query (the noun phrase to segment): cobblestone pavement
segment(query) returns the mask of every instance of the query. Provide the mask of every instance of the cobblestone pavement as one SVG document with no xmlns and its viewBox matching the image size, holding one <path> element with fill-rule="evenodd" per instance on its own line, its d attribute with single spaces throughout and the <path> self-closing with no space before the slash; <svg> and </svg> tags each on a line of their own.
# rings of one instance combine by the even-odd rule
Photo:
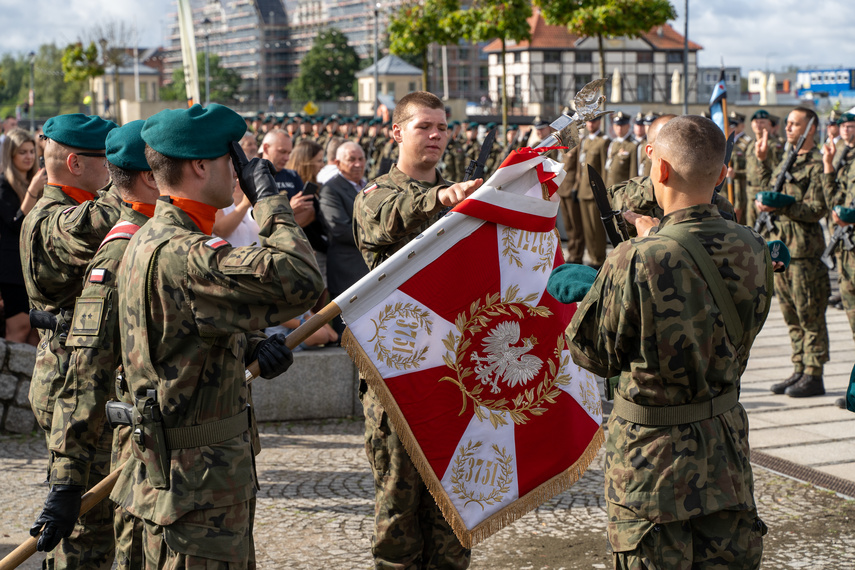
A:
<svg viewBox="0 0 855 570">
<path fill-rule="evenodd" d="M 262 488 L 259 496 L 255 536 L 260 569 L 363 569 L 371 567 L 369 548 L 372 524 L 373 485 L 362 445 L 362 422 L 358 420 L 332 420 L 262 425 L 262 452 L 257 461 Z M 474 548 L 471 569 L 482 570 L 561 568 L 611 568 L 604 531 L 606 521 L 601 453 L 577 485 Z M 756 467 L 756 494 L 760 513 L 771 529 L 765 543 L 764 568 L 817 570 L 855 568 L 855 502 Z M 34 436 L 0 437 L 0 502 L 3 506 L 0 545 L 2 556 L 23 540 L 44 499 L 45 452 L 43 440 Z M 38 556 L 20 568 L 39 569 Z"/>
</svg>

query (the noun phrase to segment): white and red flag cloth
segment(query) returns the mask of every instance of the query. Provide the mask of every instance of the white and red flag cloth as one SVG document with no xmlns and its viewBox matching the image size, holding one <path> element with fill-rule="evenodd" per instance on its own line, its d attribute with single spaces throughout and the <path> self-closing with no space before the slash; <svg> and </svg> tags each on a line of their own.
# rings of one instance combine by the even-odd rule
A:
<svg viewBox="0 0 855 570">
<path fill-rule="evenodd" d="M 510 155 L 492 177 L 468 199 L 335 300 L 347 324 L 344 345 L 380 399 L 419 472 L 464 547 L 473 546 L 573 484 L 582 475 L 602 444 L 602 407 L 597 378 L 574 364 L 567 348 L 564 332 L 577 306 L 558 303 L 545 290 L 552 269 L 563 262 L 559 236 L 554 227 L 559 204 L 555 192 L 564 175 L 561 165 L 528 148 Z"/>
</svg>

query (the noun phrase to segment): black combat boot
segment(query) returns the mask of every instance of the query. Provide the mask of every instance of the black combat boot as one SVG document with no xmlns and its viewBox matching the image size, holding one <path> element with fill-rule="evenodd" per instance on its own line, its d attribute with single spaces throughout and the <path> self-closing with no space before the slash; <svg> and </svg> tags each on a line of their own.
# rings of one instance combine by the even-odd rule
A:
<svg viewBox="0 0 855 570">
<path fill-rule="evenodd" d="M 791 397 L 800 398 L 821 395 L 825 394 L 823 379 L 821 375 L 812 375 L 804 374 L 798 382 L 786 389 L 785 394 Z"/>
<path fill-rule="evenodd" d="M 803 372 L 794 372 L 790 377 L 783 381 L 772 385 L 770 389 L 772 393 L 777 394 L 784 394 L 787 388 L 793 385 L 801 379 Z"/>
<path fill-rule="evenodd" d="M 835 400 L 835 405 L 840 408 L 843 409 L 847 409 L 846 407 L 846 403 L 845 398 L 842 397 Z"/>
</svg>

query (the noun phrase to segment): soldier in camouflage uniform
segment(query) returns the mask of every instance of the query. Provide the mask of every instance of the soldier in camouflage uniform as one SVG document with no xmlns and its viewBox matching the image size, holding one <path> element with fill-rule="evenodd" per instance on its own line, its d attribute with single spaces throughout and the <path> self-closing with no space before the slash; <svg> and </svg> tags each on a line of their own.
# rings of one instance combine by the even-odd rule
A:
<svg viewBox="0 0 855 570">
<path fill-rule="evenodd" d="M 814 143 L 816 120 L 790 171 L 792 178 L 784 182 L 782 193 L 795 199 L 790 205 L 777 208 L 754 201 L 758 212 L 768 212 L 774 216 L 774 230 L 770 232 L 762 227 L 761 232 L 767 240 L 781 239 L 790 251 L 791 259 L 788 270 L 775 276 L 775 289 L 790 334 L 794 372 L 790 377 L 772 386 L 771 391 L 777 394 L 785 393 L 792 397 L 806 397 L 824 394 L 823 367 L 829 356 L 828 335 L 825 315 L 830 289 L 827 269 L 820 259 L 825 247 L 823 233 L 819 221 L 827 211 L 823 190 L 822 158 Z M 772 171 L 764 165 L 769 146 L 769 136 L 765 131 L 756 143 L 755 154 L 760 163 L 761 189 L 771 190 L 781 172 L 785 158 Z M 812 110 L 799 107 L 789 113 L 786 124 L 787 142 L 793 146 L 806 129 L 809 121 L 817 116 Z"/>
<path fill-rule="evenodd" d="M 729 122 L 731 130 L 734 134 L 734 145 L 731 160 L 731 166 L 728 171 L 728 177 L 733 182 L 734 206 L 736 214 L 736 219 L 740 224 L 745 224 L 745 215 L 747 204 L 746 151 L 752 139 L 744 131 L 745 117 L 734 111 L 729 114 Z"/>
<path fill-rule="evenodd" d="M 442 210 L 460 202 L 481 184 L 481 179 L 452 185 L 441 178 L 436 166 L 442 156 L 447 139 L 444 106 L 440 99 L 428 92 L 413 92 L 402 98 L 394 109 L 393 136 L 399 143 L 401 150 L 397 165 L 386 175 L 380 177 L 357 195 L 354 205 L 354 239 L 370 269 L 375 268 L 438 219 Z M 365 446 L 375 483 L 375 524 L 372 549 L 376 568 L 461 569 L 469 566 L 470 551 L 462 546 L 447 523 L 418 473 L 373 389 L 362 380 L 359 388 L 365 414 Z"/>
<path fill-rule="evenodd" d="M 159 112 L 147 120 L 142 131 L 148 161 L 161 192 L 153 217 L 131 238 L 119 272 L 119 299 L 120 327 L 127 387 L 134 399 L 134 427 L 142 433 L 132 441 L 132 457 L 121 472 L 111 498 L 142 522 L 145 568 L 255 568 L 253 526 L 257 480 L 253 466 L 257 433 L 249 407 L 251 401 L 244 368 L 257 359 L 262 378 L 282 374 L 293 360 L 281 334 L 266 339 L 257 331 L 300 315 L 314 305 L 324 285 L 310 245 L 294 220 L 287 196 L 279 194 L 267 160 L 254 159 L 237 170 L 241 187 L 251 200 L 259 227 L 260 247 L 231 247 L 225 240 L 210 237 L 216 210 L 231 205 L 235 168 L 228 154 L 229 142 L 239 139 L 243 131 L 236 113 L 220 105 Z"/>
<path fill-rule="evenodd" d="M 830 159 L 834 147 L 833 143 L 826 143 L 823 158 L 823 189 L 833 225 L 829 226 L 831 233 L 836 230 L 838 226 L 847 227 L 853 224 L 842 221 L 837 213 L 832 208 L 839 206 L 847 208 L 855 208 L 855 115 L 846 112 L 839 118 L 841 138 L 845 146 Z M 855 249 L 847 250 L 840 241 L 832 254 L 836 257 L 836 265 L 838 269 L 838 281 L 839 299 L 845 311 L 851 328 L 855 337 Z M 845 408 L 845 398 L 838 398 L 835 403 L 838 407 Z"/>
<path fill-rule="evenodd" d="M 771 141 L 771 115 L 766 111 L 761 109 L 752 114 L 751 126 L 755 136 L 748 144 L 745 149 L 746 171 L 746 198 L 745 225 L 753 228 L 755 223 L 757 214 L 755 202 L 757 192 L 762 190 L 761 171 L 770 170 L 781 160 L 780 147 L 776 144 L 768 144 L 765 160 L 759 161 L 755 150 L 757 142 L 764 132 L 769 134 Z"/>
<path fill-rule="evenodd" d="M 611 186 L 607 189 L 609 199 L 612 209 L 623 212 L 633 212 L 640 215 L 662 218 L 664 214 L 656 199 L 653 183 L 649 176 L 639 176 L 622 183 Z M 651 150 L 660 129 L 668 122 L 677 116 L 670 114 L 659 116 L 651 125 L 648 131 L 648 140 L 647 149 Z M 715 204 L 720 214 L 726 219 L 733 219 L 734 213 L 733 205 L 720 193 L 715 193 L 711 203 Z M 634 225 L 628 224 L 627 229 L 630 237 L 636 237 L 636 231 Z"/>
<path fill-rule="evenodd" d="M 32 408 L 50 449 L 56 399 L 62 389 L 68 369 L 69 354 L 65 345 L 75 299 L 81 293 L 86 267 L 101 241 L 119 217 L 121 198 L 114 188 L 100 192 L 109 182 L 104 149 L 106 136 L 116 125 L 99 117 L 74 114 L 51 118 L 44 124 L 47 182 L 43 196 L 24 219 L 20 239 L 24 279 L 32 309 L 49 312 L 58 318 L 56 330 L 41 330 L 29 396 Z M 75 522 L 82 493 L 96 484 L 109 472 L 110 442 L 109 437 L 93 454 L 88 470 L 84 473 L 61 461 L 53 462 L 53 453 L 47 470 L 50 488 L 44 509 L 29 532 L 33 535 L 43 531 L 37 545 L 39 550 L 50 551 L 45 562 L 47 568 L 109 567 L 113 557 L 112 510 L 108 504 L 100 506 Z"/>
<path fill-rule="evenodd" d="M 117 371 L 121 365 L 121 350 L 119 336 L 119 314 L 117 310 L 95 310 L 116 306 L 118 271 L 128 238 L 152 215 L 158 191 L 144 155 L 144 144 L 139 134 L 144 121 L 132 122 L 110 132 L 106 140 L 106 153 L 113 182 L 123 200 L 120 220 L 107 235 L 87 268 L 82 292 L 76 303 L 74 315 L 66 345 L 70 358 L 65 383 L 56 400 L 50 442 L 54 473 L 66 473 L 70 484 L 86 487 L 90 475 L 90 467 L 102 450 L 112 447 L 113 453 L 110 470 L 114 470 L 128 459 L 130 428 L 117 429 L 115 435 L 106 422 L 105 405 L 108 400 L 117 398 L 131 404 L 123 378 Z M 134 529 L 133 521 L 118 507 L 115 512 L 116 560 L 119 569 L 141 568 L 139 557 L 128 548 Z M 111 551 L 105 559 L 87 561 L 86 567 L 111 567 L 113 557 Z M 95 509 L 112 509 L 111 501 L 102 501 Z M 113 542 L 113 537 L 101 528 L 105 541 Z M 104 466 L 98 466 L 97 473 L 106 473 Z"/>
<path fill-rule="evenodd" d="M 609 518 L 607 533 L 617 568 L 639 570 L 650 568 L 758 569 L 766 525 L 757 517 L 749 453 L 747 413 L 738 401 L 740 377 L 745 368 L 751 347 L 769 312 L 772 268 L 765 242 L 750 229 L 721 218 L 708 200 L 714 186 L 724 178 L 724 136 L 714 123 L 695 115 L 676 118 L 663 127 L 653 148 L 652 177 L 665 214 L 657 228 L 651 218 L 634 219 L 643 238 L 622 242 L 609 256 L 568 327 L 569 348 L 576 364 L 604 378 L 618 377 L 614 390 L 615 407 L 609 418 L 605 465 L 605 492 Z M 682 230 L 689 233 L 681 239 L 695 241 L 721 279 L 724 297 L 742 328 L 725 326 L 727 309 L 718 305 L 707 279 L 687 249 L 671 236 Z M 678 150 L 691 150 L 689 157 Z"/>
<path fill-rule="evenodd" d="M 463 179 L 466 165 L 464 164 L 465 156 L 461 142 L 455 135 L 455 131 L 459 129 L 459 121 L 453 121 L 449 123 L 447 132 L 448 138 L 448 142 L 443 157 L 444 170 L 440 173 L 445 180 L 454 181 L 462 181 Z"/>
</svg>

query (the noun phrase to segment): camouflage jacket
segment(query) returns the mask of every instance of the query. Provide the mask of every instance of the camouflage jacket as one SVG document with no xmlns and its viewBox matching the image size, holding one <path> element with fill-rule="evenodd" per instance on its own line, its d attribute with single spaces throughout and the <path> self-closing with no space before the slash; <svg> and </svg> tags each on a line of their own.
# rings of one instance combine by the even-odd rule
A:
<svg viewBox="0 0 855 570">
<path fill-rule="evenodd" d="M 593 166 L 601 176 L 605 173 L 605 165 L 607 158 L 607 148 L 610 140 L 604 135 L 598 135 L 593 138 L 587 136 L 581 137 L 578 153 L 579 164 L 577 170 L 577 175 L 575 184 L 575 188 L 578 192 L 578 197 L 581 199 L 593 200 L 593 193 L 589 181 L 587 165 Z"/>
<path fill-rule="evenodd" d="M 58 315 L 61 309 L 71 310 L 83 287 L 83 278 L 87 267 L 98 246 L 119 217 L 121 200 L 118 191 L 113 188 L 99 194 L 96 199 L 79 204 L 56 186 L 48 184 L 45 188 L 43 196 L 24 219 L 20 237 L 21 257 L 24 279 L 31 307 Z M 47 432 L 51 430 L 55 399 L 65 380 L 69 356 L 59 336 L 52 331 L 39 331 L 40 337 L 29 395 L 30 403 L 40 427 Z"/>
<path fill-rule="evenodd" d="M 699 205 L 676 211 L 662 219 L 661 227 L 684 223 L 710 254 L 732 296 L 744 331 L 742 360 L 728 336 L 724 322 L 702 274 L 688 252 L 674 240 L 654 235 L 623 242 L 609 255 L 585 298 L 581 302 L 567 330 L 570 351 L 577 365 L 605 378 L 619 376 L 616 394 L 641 406 L 657 407 L 700 402 L 737 389 L 751 347 L 768 314 L 771 300 L 771 273 L 766 244 L 753 230 L 721 218 L 713 205 Z M 607 500 L 632 511 L 635 518 L 658 522 L 684 520 L 726 509 L 754 509 L 746 413 L 740 404 L 718 417 L 678 426 L 648 426 L 631 423 L 613 414 L 609 418 L 605 468 Z M 610 533 L 630 532 L 632 528 L 610 528 Z"/>
<path fill-rule="evenodd" d="M 437 197 L 438 190 L 451 185 L 437 173 L 437 181 L 434 186 L 412 179 L 394 166 L 388 174 L 380 177 L 357 195 L 354 204 L 354 236 L 355 242 L 369 268 L 374 269 L 438 219 L 443 206 Z"/>
<path fill-rule="evenodd" d="M 110 429 L 106 424 L 105 404 L 109 400 L 118 398 L 128 404 L 134 401 L 127 396 L 127 386 L 117 384 L 117 370 L 122 363 L 119 333 L 119 319 L 117 289 L 119 268 L 129 237 L 120 237 L 103 241 L 89 264 L 81 295 L 77 300 L 66 348 L 70 352 L 69 365 L 64 384 L 56 399 L 49 445 L 52 454 L 50 484 L 87 485 L 90 464 L 94 457 L 97 444 L 104 429 Z M 120 221 L 142 226 L 149 218 L 124 204 Z M 126 236 L 131 232 L 122 232 Z"/>
<path fill-rule="evenodd" d="M 748 135 L 743 132 L 735 139 L 731 162 L 734 172 L 734 179 L 738 181 L 746 181 L 746 166 L 749 147 L 753 153 L 752 139 Z"/>
<path fill-rule="evenodd" d="M 637 145 L 630 136 L 624 140 L 612 140 L 607 147 L 607 158 L 604 167 L 604 181 L 607 187 L 626 181 L 635 176 L 638 169 L 637 160 Z"/>
<path fill-rule="evenodd" d="M 820 152 L 815 148 L 797 157 L 790 171 L 792 179 L 784 183 L 781 193 L 794 197 L 797 201 L 775 211 L 775 229 L 767 235 L 764 227 L 763 231 L 764 237 L 769 240 L 779 239 L 786 244 L 792 258 L 819 258 L 823 253 L 825 246 L 823 233 L 818 221 L 826 214 L 827 209 L 823 192 L 823 167 Z M 760 190 L 771 191 L 784 163 L 784 159 L 772 171 L 760 162 L 761 185 Z"/>
<path fill-rule="evenodd" d="M 155 389 L 164 429 L 185 428 L 245 416 L 250 397 L 244 371 L 250 357 L 247 334 L 281 323 L 312 308 L 324 286 L 311 246 L 294 220 L 287 196 L 281 195 L 260 200 L 253 209 L 259 228 L 260 247 L 232 247 L 224 240 L 203 234 L 185 212 L 163 197 L 157 202 L 154 217 L 130 239 L 119 273 L 120 330 L 128 389 L 138 398 Z M 169 488 L 157 488 L 147 470 L 154 471 L 160 458 L 153 450 L 134 447 L 135 460 L 126 463 L 111 497 L 137 517 L 168 526 L 190 511 L 234 505 L 249 500 L 256 492 L 249 424 L 245 431 L 238 436 L 205 446 L 171 449 L 165 478 Z"/>
<path fill-rule="evenodd" d="M 836 152 L 832 165 L 836 173 L 823 174 L 823 188 L 824 198 L 829 209 L 837 205 L 841 205 L 848 206 L 850 201 L 846 199 L 847 190 L 851 190 L 855 184 L 855 168 L 851 167 L 855 159 L 855 148 L 845 145 Z"/>
<path fill-rule="evenodd" d="M 648 177 L 635 177 L 625 182 L 611 186 L 607 190 L 608 195 L 612 208 L 618 211 L 631 211 L 639 214 L 658 218 L 661 220 L 663 216 L 663 211 L 656 201 L 652 180 Z M 720 193 L 715 193 L 714 202 L 719 211 L 730 215 L 732 220 L 734 213 L 734 207 L 725 196 Z M 634 225 L 626 224 L 631 237 L 635 237 L 636 233 Z"/>
<path fill-rule="evenodd" d="M 763 185 L 762 178 L 764 170 L 773 168 L 778 163 L 782 156 L 779 150 L 779 146 L 770 139 L 768 147 L 766 159 L 761 162 L 756 156 L 755 150 L 756 146 L 756 140 L 751 139 L 745 150 L 746 167 L 745 165 L 746 180 L 748 185 L 754 187 L 754 192 L 762 190 L 761 186 Z"/>
</svg>

